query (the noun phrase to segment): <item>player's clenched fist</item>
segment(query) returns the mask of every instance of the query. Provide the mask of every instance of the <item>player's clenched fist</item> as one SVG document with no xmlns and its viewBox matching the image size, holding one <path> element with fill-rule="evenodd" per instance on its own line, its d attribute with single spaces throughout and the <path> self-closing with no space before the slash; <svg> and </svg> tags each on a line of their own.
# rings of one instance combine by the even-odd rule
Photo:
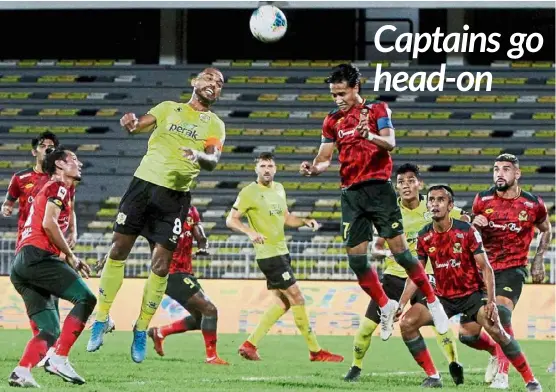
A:
<svg viewBox="0 0 556 392">
<path fill-rule="evenodd" d="M 4 217 L 10 217 L 12 214 L 13 210 L 13 206 L 5 203 L 2 206 L 2 213 Z"/>
<path fill-rule="evenodd" d="M 120 125 L 124 128 L 130 133 L 136 130 L 139 121 L 135 114 L 133 113 L 126 113 L 120 120 Z"/>
<path fill-rule="evenodd" d="M 305 161 L 300 164 L 300 166 L 299 173 L 304 176 L 311 176 L 313 173 L 313 166 L 310 162 L 306 161 Z"/>
</svg>

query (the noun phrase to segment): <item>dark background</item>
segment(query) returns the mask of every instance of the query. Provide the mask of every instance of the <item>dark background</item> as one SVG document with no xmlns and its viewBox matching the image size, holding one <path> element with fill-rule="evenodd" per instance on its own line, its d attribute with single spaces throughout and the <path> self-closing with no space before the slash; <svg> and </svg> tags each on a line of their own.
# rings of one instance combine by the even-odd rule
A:
<svg viewBox="0 0 556 392">
<path fill-rule="evenodd" d="M 0 36 L 2 40 L 1 59 L 134 59 L 141 64 L 157 64 L 159 56 L 160 11 L 156 10 L 127 10 L 0 11 Z M 187 11 L 187 45 L 186 56 L 189 63 L 209 63 L 218 59 L 357 59 L 358 47 L 355 25 L 358 14 L 357 10 L 307 10 L 285 9 L 288 20 L 288 33 L 281 41 L 271 44 L 264 44 L 254 39 L 249 32 L 249 18 L 252 10 L 194 10 Z M 481 10 L 467 10 L 466 21 L 471 27 L 470 32 L 499 33 L 503 35 L 499 40 L 501 47 L 497 53 L 472 53 L 467 55 L 470 64 L 489 64 L 495 60 L 507 60 L 506 53 L 510 47 L 509 38 L 515 32 L 529 33 L 538 32 L 544 36 L 544 46 L 540 52 L 533 54 L 527 52 L 520 60 L 555 60 L 555 21 L 554 10 L 501 9 Z M 433 32 L 437 26 L 446 31 L 447 10 L 441 9 L 424 9 L 419 12 L 420 32 Z M 446 54 L 431 51 L 420 56 L 419 64 L 437 64 L 444 61 Z"/>
</svg>

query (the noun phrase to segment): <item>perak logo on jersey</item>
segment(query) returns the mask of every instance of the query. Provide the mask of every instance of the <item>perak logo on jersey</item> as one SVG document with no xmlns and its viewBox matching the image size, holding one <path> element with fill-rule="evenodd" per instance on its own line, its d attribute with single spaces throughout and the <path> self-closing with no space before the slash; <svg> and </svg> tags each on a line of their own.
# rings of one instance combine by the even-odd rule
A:
<svg viewBox="0 0 556 392">
<path fill-rule="evenodd" d="M 197 126 L 198 125 L 192 124 L 187 124 L 181 125 L 173 124 L 169 124 L 168 130 L 171 132 L 175 132 L 180 133 L 187 137 L 197 140 L 198 135 L 196 130 Z"/>
</svg>

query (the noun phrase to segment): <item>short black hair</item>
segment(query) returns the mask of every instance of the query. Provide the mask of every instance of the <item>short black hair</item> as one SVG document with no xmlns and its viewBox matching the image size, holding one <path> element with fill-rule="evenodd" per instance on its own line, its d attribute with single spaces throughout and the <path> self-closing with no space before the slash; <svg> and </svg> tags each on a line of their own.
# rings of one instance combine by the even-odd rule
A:
<svg viewBox="0 0 556 392">
<path fill-rule="evenodd" d="M 495 159 L 495 162 L 507 162 L 511 163 L 515 166 L 518 167 L 519 165 L 519 160 L 515 155 L 507 153 L 504 153 L 500 155 Z"/>
<path fill-rule="evenodd" d="M 39 144 L 45 140 L 51 140 L 53 143 L 56 149 L 59 145 L 59 140 L 57 136 L 53 133 L 49 131 L 45 131 L 45 132 L 40 133 L 37 137 L 33 138 L 31 143 L 32 145 L 33 150 L 36 150 Z"/>
<path fill-rule="evenodd" d="M 451 187 L 447 185 L 441 184 L 437 185 L 430 186 L 427 192 L 427 196 L 429 195 L 431 191 L 438 190 L 444 190 L 448 193 L 450 197 L 450 201 L 453 202 L 455 197 L 455 195 Z"/>
<path fill-rule="evenodd" d="M 352 64 L 340 64 L 332 70 L 332 71 L 325 81 L 327 83 L 339 83 L 346 82 L 349 87 L 353 88 L 357 86 L 361 87 L 361 80 L 360 82 L 361 74 L 359 71 L 358 67 Z"/>
<path fill-rule="evenodd" d="M 44 160 L 42 164 L 42 169 L 47 175 L 51 176 L 56 173 L 56 161 L 61 160 L 65 160 L 68 155 L 68 150 L 62 146 L 58 146 L 57 148 L 51 149 L 47 152 Z"/>
<path fill-rule="evenodd" d="M 255 162 L 257 162 L 257 163 L 262 160 L 265 161 L 271 160 L 275 160 L 275 157 L 273 153 L 269 152 L 261 152 L 257 158 L 255 158 Z"/>
<path fill-rule="evenodd" d="M 402 165 L 396 170 L 396 176 L 404 174 L 410 172 L 414 173 L 417 178 L 421 180 L 421 177 L 420 170 L 418 166 L 412 163 L 406 163 Z"/>
</svg>

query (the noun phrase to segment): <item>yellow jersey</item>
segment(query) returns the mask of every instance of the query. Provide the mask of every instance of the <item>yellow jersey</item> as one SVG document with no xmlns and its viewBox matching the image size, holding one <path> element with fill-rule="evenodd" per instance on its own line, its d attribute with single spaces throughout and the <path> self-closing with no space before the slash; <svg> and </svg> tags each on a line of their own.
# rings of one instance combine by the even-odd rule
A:
<svg viewBox="0 0 556 392">
<path fill-rule="evenodd" d="M 264 259 L 289 253 L 286 242 L 284 229 L 287 207 L 286 193 L 283 187 L 280 183 L 274 182 L 268 187 L 262 185 L 256 182 L 254 182 L 242 189 L 232 207 L 247 217 L 249 224 L 252 229 L 266 237 L 263 244 L 254 244 L 256 259 Z"/>
<path fill-rule="evenodd" d="M 148 141 L 148 149 L 134 175 L 136 177 L 157 185 L 178 191 L 189 191 L 195 178 L 199 175 L 200 167 L 199 162 L 193 162 L 183 157 L 180 147 L 185 147 L 200 151 L 211 145 L 221 149 L 225 140 L 225 125 L 219 117 L 210 111 L 197 111 L 187 104 L 170 101 L 165 101 L 151 109 L 148 113 L 156 118 L 156 126 Z"/>
<path fill-rule="evenodd" d="M 404 229 L 410 251 L 414 257 L 417 257 L 416 251 L 418 232 L 426 225 L 432 222 L 431 215 L 428 211 L 426 198 L 420 195 L 420 202 L 418 207 L 412 210 L 405 207 L 402 203 L 401 198 L 398 198 L 398 205 L 400 206 L 403 222 Z M 403 278 L 407 278 L 407 274 L 404 268 L 397 263 L 393 257 L 386 257 L 384 263 L 384 270 L 383 274 L 387 274 Z M 459 219 L 463 215 L 463 211 L 459 207 L 454 207 L 450 213 L 450 218 Z M 426 274 L 433 274 L 432 263 L 427 263 L 426 270 Z M 389 249 L 387 243 L 385 245 L 385 249 Z"/>
</svg>

